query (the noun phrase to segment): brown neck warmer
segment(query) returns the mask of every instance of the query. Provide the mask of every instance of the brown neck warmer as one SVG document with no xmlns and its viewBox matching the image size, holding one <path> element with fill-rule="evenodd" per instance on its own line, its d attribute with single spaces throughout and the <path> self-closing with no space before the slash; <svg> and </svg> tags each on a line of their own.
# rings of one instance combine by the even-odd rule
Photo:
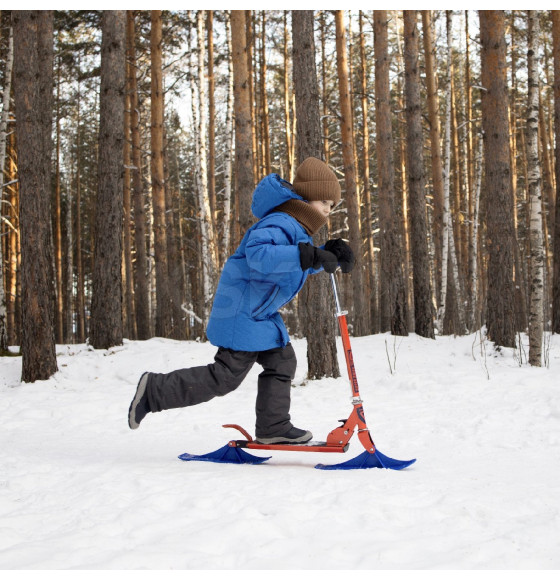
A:
<svg viewBox="0 0 560 580">
<path fill-rule="evenodd" d="M 318 232 L 321 227 L 326 223 L 328 218 L 318 211 L 312 208 L 307 202 L 293 199 L 286 202 L 277 207 L 275 211 L 280 211 L 288 214 L 295 218 L 300 223 L 301 223 L 309 234 L 313 235 Z"/>
</svg>

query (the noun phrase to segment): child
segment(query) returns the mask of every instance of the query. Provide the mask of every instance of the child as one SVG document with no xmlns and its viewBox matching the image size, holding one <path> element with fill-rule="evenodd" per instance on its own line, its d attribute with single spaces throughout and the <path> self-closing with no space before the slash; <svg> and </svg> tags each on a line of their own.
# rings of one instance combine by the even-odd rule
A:
<svg viewBox="0 0 560 580">
<path fill-rule="evenodd" d="M 340 239 L 328 241 L 323 248 L 313 247 L 311 238 L 326 222 L 333 207 L 340 201 L 341 189 L 334 172 L 321 160 L 309 157 L 297 169 L 293 186 L 275 174 L 268 175 L 257 186 L 253 194 L 252 211 L 259 221 L 248 230 L 235 253 L 228 259 L 221 274 L 207 328 L 208 340 L 218 348 L 214 363 L 204 366 L 178 370 L 167 374 L 143 373 L 129 410 L 129 427 L 136 430 L 147 413 L 195 405 L 229 393 L 239 386 L 256 361 L 264 368 L 259 376 L 256 403 L 256 440 L 264 444 L 281 443 L 303 443 L 312 439 L 311 432 L 294 427 L 290 421 L 290 391 L 296 368 L 296 357 L 285 326 L 278 310 L 295 297 L 302 287 L 308 275 L 324 270 L 332 274 L 339 264 L 343 272 L 349 272 L 354 264 L 354 256 L 349 246 Z"/>
</svg>

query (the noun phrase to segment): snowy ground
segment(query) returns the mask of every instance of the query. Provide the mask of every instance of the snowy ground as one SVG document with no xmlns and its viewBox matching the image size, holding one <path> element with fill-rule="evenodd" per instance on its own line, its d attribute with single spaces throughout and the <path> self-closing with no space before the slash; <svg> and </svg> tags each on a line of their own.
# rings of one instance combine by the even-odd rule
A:
<svg viewBox="0 0 560 580">
<path fill-rule="evenodd" d="M 252 431 L 257 365 L 237 392 L 197 407 L 149 415 L 136 432 L 127 428 L 127 410 L 139 376 L 145 370 L 161 372 L 211 362 L 215 350 L 211 345 L 154 339 L 104 351 L 89 350 L 84 346 L 58 346 L 59 372 L 49 381 L 21 385 L 21 359 L 0 358 L 0 569 L 556 569 L 560 567 L 560 336 L 554 336 L 549 348 L 550 368 L 530 368 L 509 349 L 498 355 L 477 337 L 423 339 L 415 335 L 399 340 L 385 334 L 351 340 L 368 423 L 379 450 L 396 459 L 418 458 L 407 470 L 319 471 L 314 464 L 347 460 L 363 452 L 355 436 L 346 455 L 277 452 L 263 465 L 222 465 L 177 460 L 180 453 L 207 453 L 238 437 L 220 425 L 233 421 Z M 347 378 L 302 383 L 306 372 L 305 341 L 294 341 L 300 363 L 292 400 L 292 415 L 295 425 L 311 429 L 322 440 L 351 410 Z"/>
</svg>

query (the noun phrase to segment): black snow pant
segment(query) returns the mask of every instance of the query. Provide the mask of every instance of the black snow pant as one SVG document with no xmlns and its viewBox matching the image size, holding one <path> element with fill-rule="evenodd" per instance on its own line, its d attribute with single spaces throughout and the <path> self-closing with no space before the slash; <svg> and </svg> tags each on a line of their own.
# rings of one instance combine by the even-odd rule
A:
<svg viewBox="0 0 560 580">
<path fill-rule="evenodd" d="M 151 412 L 158 412 L 162 410 L 192 406 L 208 401 L 217 396 L 223 396 L 237 388 L 242 382 L 256 361 L 264 368 L 258 378 L 258 391 L 256 401 L 256 437 L 272 437 L 284 435 L 292 426 L 289 415 L 291 383 L 294 377 L 297 363 L 295 353 L 290 342 L 287 346 L 264 351 L 238 351 L 220 347 L 215 356 L 215 362 L 209 365 L 177 370 L 166 374 L 150 373 L 147 386 L 148 399 Z"/>
</svg>

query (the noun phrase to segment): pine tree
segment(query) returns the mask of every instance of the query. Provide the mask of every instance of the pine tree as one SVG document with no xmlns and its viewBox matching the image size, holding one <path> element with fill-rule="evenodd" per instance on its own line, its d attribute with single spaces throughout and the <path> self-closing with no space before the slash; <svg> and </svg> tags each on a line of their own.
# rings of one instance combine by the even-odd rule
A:
<svg viewBox="0 0 560 580">
<path fill-rule="evenodd" d="M 127 49 L 128 71 L 128 91 L 130 98 L 131 132 L 131 158 L 132 202 L 134 218 L 134 235 L 135 257 L 134 282 L 134 297 L 136 326 L 138 339 L 145 340 L 151 337 L 150 324 L 150 315 L 148 289 L 148 272 L 146 245 L 146 224 L 144 192 L 142 176 L 142 150 L 140 128 L 140 119 L 137 76 L 137 65 L 135 41 L 136 37 L 135 12 L 128 10 L 127 15 Z"/>
<path fill-rule="evenodd" d="M 122 344 L 123 336 L 122 307 L 122 248 L 124 148 L 124 115 L 126 72 L 125 67 L 125 37 L 126 11 L 103 11 L 102 23 L 101 67 L 98 184 L 98 192 L 96 208 L 95 249 L 94 258 L 92 310 L 90 341 L 94 348 L 105 349 Z"/>
<path fill-rule="evenodd" d="M 555 164 L 556 198 L 555 217 L 553 247 L 554 259 L 552 287 L 553 285 L 552 298 L 552 331 L 560 335 L 560 10 L 552 10 L 552 22 L 554 65 L 554 127 L 556 144 L 555 151 Z"/>
<path fill-rule="evenodd" d="M 484 132 L 485 172 L 486 179 L 485 184 L 487 212 L 487 247 L 488 255 L 487 278 L 488 282 L 487 301 L 487 331 L 489 338 L 498 346 L 515 347 L 515 327 L 513 266 L 514 260 L 513 251 L 515 240 L 513 221 L 513 201 L 511 177 L 508 111 L 508 100 L 506 80 L 506 49 L 503 11 L 480 10 L 479 14 L 481 40 L 482 119 Z"/>
<path fill-rule="evenodd" d="M 354 138 L 348 64 L 347 36 L 344 21 L 344 11 L 338 9 L 335 13 L 336 33 L 337 64 L 340 116 L 340 125 L 342 145 L 342 155 L 344 167 L 345 189 L 345 200 L 348 213 L 349 241 L 357 261 L 352 273 L 353 332 L 357 336 L 367 335 L 370 327 L 369 314 L 369 308 L 366 308 L 364 292 L 364 280 L 362 248 L 362 240 L 360 228 L 360 208 L 357 191 L 354 146 Z"/>
<path fill-rule="evenodd" d="M 13 11 L 14 45 L 14 83 L 20 199 L 22 326 L 21 348 L 22 356 L 22 382 L 30 382 L 47 379 L 57 371 L 53 318 L 54 300 L 53 244 L 50 224 L 51 208 L 50 190 L 52 139 L 53 73 L 53 11 Z"/>
<path fill-rule="evenodd" d="M 0 214 L 4 193 L 4 174 L 6 157 L 7 135 L 8 118 L 10 111 L 10 100 L 12 79 L 13 61 L 13 27 L 10 26 L 9 32 L 8 49 L 6 60 L 6 65 L 4 75 L 4 86 L 2 102 L 2 115 L 0 119 Z M 6 295 L 4 287 L 4 258 L 3 245 L 0 240 L 0 356 L 8 351 L 8 333 L 7 324 Z"/>
<path fill-rule="evenodd" d="M 528 185 L 528 192 L 530 212 L 530 268 L 531 272 L 529 326 L 529 363 L 533 366 L 541 366 L 542 362 L 544 281 L 543 222 L 542 207 L 541 170 L 539 158 L 538 135 L 539 96 L 538 55 L 539 21 L 536 11 L 527 10 L 528 30 L 527 64 L 528 70 L 527 137 Z"/>
<path fill-rule="evenodd" d="M 163 145 L 164 103 L 162 51 L 162 16 L 160 10 L 151 10 L 150 48 L 151 62 L 151 172 L 154 225 L 154 244 L 156 279 L 156 311 L 155 330 L 156 336 L 165 337 L 171 336 L 172 328 L 171 298 L 169 289 L 167 237 L 166 206 L 164 183 Z"/>
<path fill-rule="evenodd" d="M 238 237 L 243 234 L 250 226 L 253 220 L 250 208 L 252 192 L 254 187 L 253 154 L 251 119 L 250 81 L 248 69 L 247 40 L 244 11 L 231 10 L 231 18 L 233 57 L 234 99 L 236 170 L 236 196 L 238 204 Z"/>
<path fill-rule="evenodd" d="M 315 61 L 315 46 L 313 32 L 313 11 L 292 11 L 293 61 L 293 75 L 296 104 L 297 133 L 296 144 L 296 152 L 298 163 L 302 162 L 308 157 L 322 158 L 322 132 L 319 108 L 319 93 Z M 340 376 L 336 351 L 335 332 L 335 319 L 326 313 L 332 309 L 332 300 L 330 296 L 329 278 L 325 275 L 320 275 L 309 278 L 299 298 L 300 311 L 303 315 L 303 332 L 307 339 L 308 377 L 312 379 L 324 377 L 336 377 Z M 318 246 L 327 242 L 328 228 L 324 226 L 314 237 L 313 243 Z"/>
<path fill-rule="evenodd" d="M 379 190 L 380 254 L 380 304 L 381 332 L 391 331 L 394 335 L 407 336 L 407 308 L 402 265 L 402 252 L 399 239 L 394 194 L 394 167 L 389 75 L 388 34 L 388 22 L 387 11 L 378 10 L 374 12 L 375 52 L 375 93 L 376 105 L 377 151 Z"/>
<path fill-rule="evenodd" d="M 403 11 L 404 23 L 405 90 L 407 126 L 407 149 L 408 181 L 410 201 L 411 247 L 413 272 L 415 333 L 427 338 L 434 338 L 434 325 L 428 254 L 426 215 L 425 182 L 423 159 L 423 141 L 421 119 L 421 110 L 418 57 L 417 11 Z"/>
</svg>

